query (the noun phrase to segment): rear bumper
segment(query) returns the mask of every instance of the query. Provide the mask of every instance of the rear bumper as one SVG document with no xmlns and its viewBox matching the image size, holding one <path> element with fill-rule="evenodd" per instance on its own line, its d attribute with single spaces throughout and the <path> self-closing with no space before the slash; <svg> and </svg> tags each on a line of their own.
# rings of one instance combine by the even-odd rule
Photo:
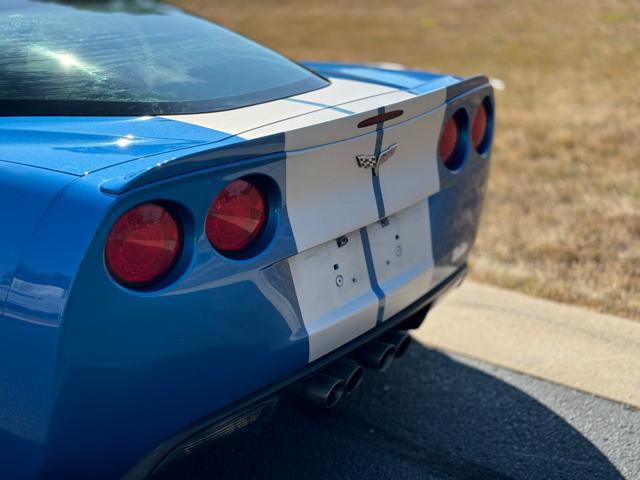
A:
<svg viewBox="0 0 640 480">
<path fill-rule="evenodd" d="M 336 360 L 347 355 L 352 351 L 378 337 L 387 331 L 396 328 L 408 329 L 417 328 L 422 322 L 428 311 L 449 289 L 460 285 L 467 273 L 467 264 L 459 267 L 425 295 L 383 323 L 348 343 L 311 363 L 287 378 L 267 386 L 194 423 L 176 434 L 143 457 L 137 464 L 122 477 L 127 480 L 142 479 L 163 469 L 174 461 L 188 454 L 189 445 L 197 444 L 201 438 L 219 438 L 225 436 L 215 432 L 233 430 L 228 427 L 245 414 L 250 415 L 260 410 L 260 414 L 266 416 L 269 410 L 274 407 L 278 397 L 285 389 L 323 369 Z"/>
</svg>

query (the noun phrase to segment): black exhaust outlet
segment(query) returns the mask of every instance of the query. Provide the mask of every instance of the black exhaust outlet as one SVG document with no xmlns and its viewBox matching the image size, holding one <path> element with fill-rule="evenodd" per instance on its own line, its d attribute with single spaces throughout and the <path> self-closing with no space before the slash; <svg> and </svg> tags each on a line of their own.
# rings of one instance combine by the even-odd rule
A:
<svg viewBox="0 0 640 480">
<path fill-rule="evenodd" d="M 395 345 L 377 340 L 374 340 L 365 345 L 353 353 L 353 358 L 367 368 L 375 369 L 379 371 L 383 371 L 387 369 L 393 360 L 395 355 Z"/>
<path fill-rule="evenodd" d="M 379 338 L 383 341 L 389 343 L 395 346 L 395 358 L 399 358 L 403 356 L 406 352 L 412 341 L 411 336 L 405 331 L 401 331 L 393 330 L 387 332 Z"/>
<path fill-rule="evenodd" d="M 326 371 L 329 374 L 334 377 L 342 379 L 345 383 L 345 394 L 350 394 L 357 389 L 361 382 L 364 374 L 363 368 L 352 360 L 346 358 L 342 358 L 328 367 Z"/>
<path fill-rule="evenodd" d="M 336 405 L 342 397 L 345 391 L 346 385 L 344 380 L 322 373 L 321 373 L 304 381 L 300 386 L 300 391 L 301 395 L 314 404 L 324 408 L 330 408 Z"/>
</svg>

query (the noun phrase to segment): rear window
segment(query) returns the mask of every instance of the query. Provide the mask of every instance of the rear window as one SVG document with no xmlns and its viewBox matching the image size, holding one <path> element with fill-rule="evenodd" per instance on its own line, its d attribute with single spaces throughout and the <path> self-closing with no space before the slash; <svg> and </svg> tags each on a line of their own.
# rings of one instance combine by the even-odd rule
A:
<svg viewBox="0 0 640 480">
<path fill-rule="evenodd" d="M 295 95 L 324 87 L 329 82 L 309 70 L 268 49 L 212 23 L 187 14 L 174 7 L 150 0 L 81 1 L 77 0 L 2 0 L 0 8 L 0 115 L 152 115 L 208 112 L 232 109 Z"/>
</svg>

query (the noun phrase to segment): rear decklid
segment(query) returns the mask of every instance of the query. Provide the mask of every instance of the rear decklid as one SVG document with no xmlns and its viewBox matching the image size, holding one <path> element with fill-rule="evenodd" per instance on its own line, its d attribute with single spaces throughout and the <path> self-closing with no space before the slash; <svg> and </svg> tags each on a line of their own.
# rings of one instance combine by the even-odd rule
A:
<svg viewBox="0 0 640 480">
<path fill-rule="evenodd" d="M 339 163 L 355 161 L 353 155 L 374 154 L 377 130 L 407 123 L 407 133 L 416 117 L 429 115 L 432 128 L 430 132 L 419 130 L 408 134 L 409 139 L 403 142 L 403 151 L 418 140 L 410 138 L 412 134 L 420 138 L 422 147 L 430 149 L 434 155 L 446 99 L 488 83 L 486 77 L 474 77 L 463 80 L 454 77 L 416 72 L 391 72 L 376 68 L 358 67 L 359 79 L 367 69 L 370 73 L 368 81 L 329 77 L 333 83 L 327 88 L 277 101 L 229 111 L 204 114 L 166 116 L 160 120 L 173 121 L 177 125 L 203 129 L 220 136 L 219 140 L 179 151 L 167 152 L 130 162 L 115 164 L 99 173 L 103 191 L 113 194 L 120 194 L 139 186 L 174 176 L 241 160 L 280 153 L 289 157 L 299 155 L 302 150 L 313 149 L 349 141 L 351 145 L 348 158 L 340 158 Z M 360 123 L 377 115 L 384 110 L 401 112 L 399 116 L 378 123 L 374 122 L 362 127 Z M 325 171 L 331 171 L 336 157 L 323 147 L 320 163 Z M 376 84 L 381 73 L 388 84 L 390 74 L 400 78 L 395 86 Z M 332 74 L 333 70 L 321 71 L 326 74 Z"/>
<path fill-rule="evenodd" d="M 441 280 L 460 268 L 474 239 L 489 162 L 476 152 L 469 152 L 467 165 L 455 171 L 448 170 L 438 158 L 438 142 L 443 124 L 451 115 L 465 112 L 466 126 L 479 104 L 491 94 L 487 78 L 479 77 L 459 81 L 439 78 L 431 82 L 420 82 L 404 88 L 377 85 L 390 90 L 339 104 L 324 104 L 324 108 L 242 132 L 243 143 L 223 142 L 211 149 L 148 165 L 136 174 L 110 177 L 102 186 L 105 192 L 120 194 L 161 179 L 199 170 L 222 176 L 226 170 L 243 169 L 241 175 L 253 175 L 259 167 L 269 166 L 267 172 L 279 178 L 283 168 L 285 180 L 281 182 L 283 224 L 290 228 L 297 252 L 292 256 L 289 252 L 270 266 L 284 262 L 291 273 L 302 320 L 308 337 L 310 362 L 321 357 L 390 318 L 423 296 Z M 217 116 L 201 115 L 175 118 L 216 128 Z M 333 82 L 354 82 L 353 86 L 372 84 L 341 77 Z"/>
<path fill-rule="evenodd" d="M 290 272 L 292 282 L 286 288 L 293 286 L 309 345 L 308 360 L 313 361 L 395 315 L 461 267 L 474 238 L 488 167 L 488 157 L 469 150 L 465 166 L 451 172 L 438 158 L 438 141 L 443 124 L 454 114 L 464 114 L 467 124 L 481 102 L 491 97 L 490 86 L 483 76 L 460 81 L 418 83 L 416 87 L 403 89 L 347 79 L 333 79 L 333 85 L 380 89 L 378 93 L 340 103 L 317 98 L 322 90 L 287 100 L 314 110 L 271 122 L 269 103 L 251 110 L 265 114 L 253 129 L 246 126 L 259 115 L 247 116 L 240 111 L 170 117 L 174 121 L 215 129 L 224 124 L 237 134 L 214 144 L 158 155 L 96 172 L 90 180 L 104 192 L 121 196 L 122 201 L 172 190 L 172 185 L 181 185 L 197 199 L 177 197 L 173 200 L 193 209 L 193 204 L 208 204 L 224 184 L 235 178 L 269 177 L 270 184 L 278 184 L 273 208 L 279 227 L 268 235 L 263 251 L 242 262 L 226 259 L 223 254 L 212 257 L 207 241 L 197 245 L 204 258 L 211 258 L 211 269 L 198 268 L 197 279 L 184 280 L 190 285 L 219 274 L 221 266 L 233 273 L 245 270 Z M 204 218 L 200 206 L 193 217 Z M 466 144 L 467 132 L 460 136 Z"/>
<path fill-rule="evenodd" d="M 82 175 L 159 154 L 226 141 L 234 144 L 256 135 L 245 133 L 273 124 L 276 130 L 289 128 L 281 122 L 325 110 L 338 114 L 353 113 L 346 109 L 339 109 L 341 105 L 364 99 L 390 95 L 389 100 L 380 100 L 381 105 L 393 101 L 393 95 L 410 85 L 434 88 L 445 83 L 452 83 L 451 77 L 444 76 L 414 77 L 376 69 L 370 70 L 385 79 L 382 83 L 362 82 L 364 67 L 358 71 L 360 75 L 341 73 L 325 88 L 288 98 L 237 109 L 202 114 L 161 116 L 101 117 L 65 116 L 7 117 L 0 118 L 0 160 L 43 168 L 73 175 Z M 389 83 L 389 76 L 395 76 L 396 86 Z M 335 65 L 325 73 L 333 75 Z M 320 121 L 318 117 L 307 117 L 311 121 Z M 138 170 L 134 161 L 130 170 Z M 322 64 L 312 64 L 317 68 Z"/>
</svg>

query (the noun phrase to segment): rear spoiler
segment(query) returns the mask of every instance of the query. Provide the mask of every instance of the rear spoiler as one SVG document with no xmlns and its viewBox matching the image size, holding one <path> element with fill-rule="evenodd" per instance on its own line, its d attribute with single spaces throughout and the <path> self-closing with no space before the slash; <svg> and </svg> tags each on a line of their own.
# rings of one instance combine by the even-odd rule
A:
<svg viewBox="0 0 640 480">
<path fill-rule="evenodd" d="M 419 115 L 423 115 L 460 96 L 478 88 L 484 88 L 490 83 L 486 76 L 475 76 L 464 79 L 447 76 L 439 76 L 435 80 L 414 84 L 411 88 L 399 89 L 395 92 L 374 97 L 379 106 L 370 109 L 371 99 L 358 100 L 340 105 L 343 111 L 368 101 L 369 109 L 365 111 L 360 110 L 338 119 L 327 120 L 316 111 L 303 116 L 311 120 L 316 113 L 319 117 L 317 125 L 332 121 L 335 127 L 318 130 L 317 135 L 306 135 L 317 140 L 315 145 L 303 145 L 285 146 L 285 132 L 296 128 L 292 123 L 301 121 L 289 119 L 278 123 L 282 128 L 281 132 L 273 133 L 274 125 L 267 126 L 270 133 L 253 139 L 233 136 L 221 141 L 156 155 L 125 163 L 91 174 L 105 176 L 100 187 L 105 194 L 120 195 L 135 188 L 176 176 L 240 161 L 263 163 L 280 159 L 286 155 L 287 148 L 298 149 L 316 147 L 375 131 L 377 124 L 372 124 L 368 129 L 358 128 L 358 124 L 381 113 L 381 110 L 402 110 L 403 115 L 389 122 L 385 122 L 385 126 L 406 121 Z M 314 123 L 306 122 L 300 130 L 314 127 Z M 408 99 L 407 94 L 414 95 Z M 399 101 L 400 95 L 404 95 Z"/>
</svg>

